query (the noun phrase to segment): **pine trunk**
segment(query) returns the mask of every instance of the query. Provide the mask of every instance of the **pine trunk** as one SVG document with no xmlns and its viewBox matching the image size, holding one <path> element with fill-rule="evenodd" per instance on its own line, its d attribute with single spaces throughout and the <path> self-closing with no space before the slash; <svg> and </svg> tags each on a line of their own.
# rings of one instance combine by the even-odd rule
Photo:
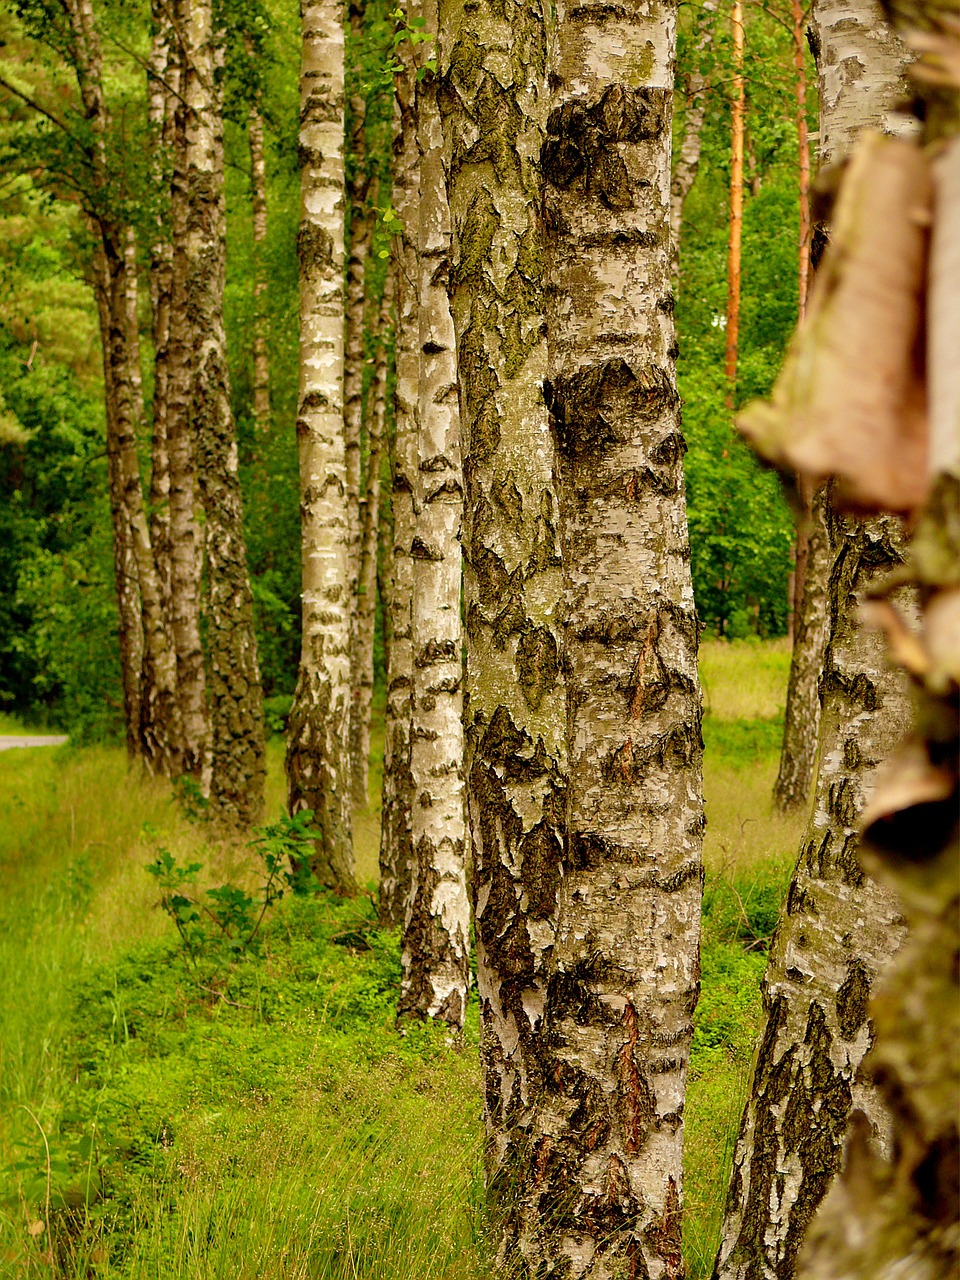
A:
<svg viewBox="0 0 960 1280">
<path fill-rule="evenodd" d="M 463 760 L 463 661 L 460 599 L 462 572 L 460 534 L 463 500 L 455 336 L 447 292 L 450 267 L 451 228 L 443 168 L 443 141 L 435 75 L 427 73 L 417 85 L 417 138 L 420 155 L 419 292 L 418 470 L 414 485 L 415 531 L 411 548 L 413 681 L 411 717 L 411 749 L 413 874 L 403 933 L 400 1017 L 432 1018 L 446 1023 L 454 1034 L 463 1031 L 469 981 L 469 912 L 465 874 L 465 820 Z M 424 6 L 425 33 L 437 37 L 437 5 L 428 0 Z"/>
<path fill-rule="evenodd" d="M 266 305 L 268 286 L 266 254 L 267 220 L 266 185 L 263 118 L 258 94 L 249 111 L 248 128 L 251 162 L 251 176 L 253 223 L 254 308 L 253 323 L 253 410 L 256 430 L 262 435 L 268 434 L 270 427 L 269 329 L 269 318 Z"/>
<path fill-rule="evenodd" d="M 521 1200 L 531 1194 L 535 1110 L 550 1064 L 545 1052 L 544 1017 L 561 860 L 566 769 L 564 693 L 560 667 L 561 583 L 554 459 L 542 389 L 546 368 L 542 236 L 536 213 L 540 199 L 539 163 L 546 118 L 546 12 L 540 4 L 450 1 L 441 6 L 441 68 L 448 179 L 455 248 L 451 274 L 451 303 L 457 335 L 465 493 L 463 536 L 467 647 L 466 764 L 487 1151 L 487 1194 L 505 1268 L 517 1263 L 525 1248 Z"/>
<path fill-rule="evenodd" d="M 738 1138 L 716 1275 L 719 1280 L 778 1280 L 793 1275 L 807 1228 L 840 1166 L 848 1118 L 854 1109 L 868 1118 L 874 1141 L 883 1146 L 889 1123 L 872 1087 L 858 1076 L 873 1035 L 866 1011 L 869 992 L 904 935 L 899 906 L 888 891 L 862 871 L 858 856 L 858 821 L 870 794 L 872 773 L 887 756 L 910 718 L 906 680 L 889 668 L 882 636 L 859 625 L 856 609 L 866 592 L 902 563 L 902 541 L 897 521 L 874 521 L 862 526 L 829 512 L 830 579 L 829 584 L 830 641 L 825 654 L 820 759 L 815 802 L 762 984 L 766 1020 Z"/>
<path fill-rule="evenodd" d="M 697 623 L 690 575 L 670 268 L 670 141 L 676 8 L 668 4 L 617 14 L 614 30 L 605 3 L 566 13 L 558 6 L 557 51 L 549 76 L 555 92 L 543 154 L 547 263 L 548 400 L 557 449 L 566 602 L 567 738 L 570 750 L 565 861 L 547 1012 L 552 1063 L 543 1136 L 537 1148 L 541 1271 L 605 1280 L 624 1275 L 679 1278 L 683 1269 L 680 1247 L 683 1112 L 688 1061 L 698 989 L 702 861 L 701 703 L 697 672 Z"/>
<path fill-rule="evenodd" d="M 717 5 L 716 0 L 706 0 L 697 10 L 694 48 L 696 64 L 688 77 L 682 139 L 671 182 L 670 224 L 671 228 L 671 273 L 675 292 L 679 284 L 680 274 L 680 247 L 684 205 L 696 179 L 699 168 L 702 142 L 702 131 L 707 109 L 707 86 L 706 64 L 713 37 L 713 25 Z"/>
<path fill-rule="evenodd" d="M 419 362 L 417 235 L 419 224 L 419 154 L 417 146 L 414 77 L 409 61 L 397 78 L 393 138 L 394 160 L 393 205 L 403 231 L 394 239 L 394 270 L 396 285 L 396 428 L 392 461 L 393 569 L 390 608 L 390 642 L 387 678 L 381 830 L 379 913 L 385 927 L 403 926 L 412 873 L 410 746 L 411 703 L 413 678 L 411 620 L 412 570 L 411 550 L 414 531 L 413 488 L 418 469 L 418 440 L 417 429 Z"/>
<path fill-rule="evenodd" d="M 225 825 L 243 827 L 260 819 L 264 800 L 265 756 L 262 696 L 253 621 L 253 604 L 247 567 L 236 440 L 232 412 L 223 318 L 225 263 L 222 91 L 222 32 L 213 28 L 211 0 L 189 0 L 181 29 L 185 40 L 186 160 L 188 220 L 186 250 L 185 302 L 192 329 L 193 346 L 188 421 L 195 447 L 197 489 L 204 515 L 205 607 L 209 666 L 211 807 L 214 818 Z"/>
<path fill-rule="evenodd" d="M 350 740 L 351 770 L 354 805 L 367 804 L 372 701 L 374 677 L 373 665 L 378 581 L 378 550 L 381 515 L 380 488 L 383 444 L 386 421 L 386 386 L 389 330 L 392 324 L 394 289 L 393 269 L 387 271 L 380 308 L 377 330 L 380 337 L 369 394 L 371 409 L 369 416 L 367 478 L 361 509 L 360 563 L 358 581 L 356 636 L 354 658 L 351 663 L 354 696 L 351 711 Z"/>
<path fill-rule="evenodd" d="M 300 270 L 300 374 L 297 429 L 299 447 L 302 537 L 302 646 L 299 675 L 290 718 L 286 762 L 290 813 L 312 809 L 320 836 L 316 843 L 312 870 L 322 883 L 348 893 L 355 888 L 348 757 L 343 745 L 348 741 L 351 693 L 350 660 L 349 522 L 346 501 L 346 469 L 343 417 L 344 331 L 344 33 L 340 6 L 329 0 L 303 0 L 300 117 L 301 207 L 298 247 Z"/>
<path fill-rule="evenodd" d="M 730 178 L 726 321 L 725 334 L 725 374 L 727 381 L 727 407 L 732 409 L 735 405 L 739 341 L 739 328 L 741 281 L 741 246 L 742 236 L 745 96 L 743 69 L 744 65 L 744 32 L 741 0 L 733 0 L 732 31 L 734 69 L 731 129 L 731 174 Z"/>
</svg>

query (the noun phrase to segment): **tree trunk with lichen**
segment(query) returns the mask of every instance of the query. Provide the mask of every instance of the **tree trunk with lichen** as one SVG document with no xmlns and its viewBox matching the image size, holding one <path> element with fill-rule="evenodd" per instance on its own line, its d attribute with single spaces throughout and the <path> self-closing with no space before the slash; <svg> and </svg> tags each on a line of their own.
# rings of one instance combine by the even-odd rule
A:
<svg viewBox="0 0 960 1280">
<path fill-rule="evenodd" d="M 884 601 L 873 607 L 891 637 L 893 656 L 911 674 L 917 708 L 912 732 L 888 764 L 863 823 L 865 867 L 900 897 L 910 932 L 870 1003 L 875 1039 L 864 1066 L 890 1111 L 892 1134 L 888 1150 L 878 1153 L 862 1123 L 851 1124 L 843 1170 L 812 1229 L 797 1274 L 804 1280 L 935 1280 L 960 1273 L 960 1199 L 958 1195 L 960 1088 L 960 897 L 956 871 L 960 840 L 958 774 L 960 655 L 960 371 L 956 357 L 960 335 L 960 67 L 954 10 L 921 3 L 893 9 L 898 28 L 925 54 L 915 71 L 923 106 L 925 152 L 932 181 L 932 235 L 921 283 L 925 313 L 927 418 L 926 497 L 916 520 L 908 558 L 909 576 L 919 590 L 922 626 L 915 630 Z M 916 192 L 907 195 L 912 215 Z M 894 462 L 903 457 L 895 443 Z"/>
<path fill-rule="evenodd" d="M 560 873 L 565 787 L 565 707 L 560 667 L 561 583 L 553 452 L 542 391 L 546 368 L 542 238 L 536 215 L 540 190 L 539 165 L 546 115 L 546 12 L 540 5 L 448 2 L 440 10 L 441 103 L 455 247 L 451 271 L 451 306 L 457 331 L 465 489 L 463 537 L 467 650 L 466 764 L 487 1151 L 487 1193 L 505 1267 L 522 1255 L 520 1199 L 529 1192 L 535 1108 L 548 1071 L 543 1019 Z"/>
<path fill-rule="evenodd" d="M 817 63 L 820 99 L 819 166 L 822 171 L 836 164 L 848 150 L 857 130 L 874 127 L 900 132 L 903 121 L 893 114 L 893 105 L 903 92 L 904 48 L 883 20 L 876 0 L 823 0 L 811 9 L 809 32 Z M 779 767 L 774 790 L 775 803 L 783 813 L 807 804 L 815 775 L 820 709 L 818 681 L 828 636 L 826 599 L 831 563 L 824 523 L 825 493 L 811 496 L 805 560 L 798 559 L 795 628 Z M 823 227 L 812 229 L 811 265 L 815 267 L 824 243 Z"/>
<path fill-rule="evenodd" d="M 350 729 L 351 773 L 354 805 L 367 804 L 372 700 L 374 679 L 373 663 L 378 581 L 378 555 L 381 515 L 380 492 L 382 456 L 386 423 L 386 392 L 388 335 L 392 324 L 394 289 L 394 274 L 392 268 L 387 271 L 379 312 L 377 331 L 380 337 L 369 394 L 371 408 L 369 416 L 367 478 L 360 514 L 360 547 L 354 655 L 351 664 L 353 687 Z"/>
<path fill-rule="evenodd" d="M 420 195 L 418 244 L 419 290 L 418 468 L 414 488 L 415 532 L 411 547 L 412 573 L 411 631 L 413 664 L 410 767 L 412 784 L 411 836 L 414 856 L 412 880 L 403 929 L 400 1016 L 442 1020 L 457 1035 L 463 1030 L 469 984 L 469 911 L 465 871 L 465 820 L 463 754 L 463 664 L 461 610 L 462 555 L 459 541 L 463 504 L 455 333 L 446 289 L 450 270 L 451 224 L 444 181 L 442 132 L 435 75 L 428 73 L 416 84 L 417 139 L 420 156 Z M 423 9 L 425 34 L 437 35 L 436 0 L 426 0 Z"/>
<path fill-rule="evenodd" d="M 300 467 L 302 552 L 302 645 L 299 676 L 289 721 L 286 763 L 290 813 L 311 809 L 320 832 L 311 866 L 321 883 L 349 892 L 355 888 L 347 744 L 350 707 L 350 636 L 349 547 L 343 419 L 344 217 L 344 33 L 340 7 L 329 0 L 303 0 L 300 113 L 301 208 L 298 247 L 300 270 L 300 374 L 297 429 Z"/>
<path fill-rule="evenodd" d="M 680 274 L 680 247 L 684 205 L 696 179 L 699 167 L 702 144 L 702 133 L 708 101 L 708 82 L 706 67 L 713 38 L 713 26 L 717 7 L 716 0 L 706 0 L 696 11 L 694 39 L 694 65 L 687 78 L 682 140 L 671 180 L 670 224 L 671 228 L 671 273 L 675 291 L 679 284 Z"/>
<path fill-rule="evenodd" d="M 668 3 L 616 14 L 600 3 L 557 13 L 556 52 L 549 72 L 554 94 L 542 156 L 547 257 L 548 401 L 557 450 L 566 606 L 565 656 L 569 765 L 567 836 L 547 1011 L 550 1065 L 534 1163 L 537 1218 L 530 1270 L 603 1280 L 628 1274 L 679 1278 L 683 1269 L 680 1247 L 683 1113 L 688 1062 L 698 990 L 702 861 L 701 703 L 697 672 L 697 626 L 689 564 L 670 266 L 670 138 L 676 9 Z"/>
<path fill-rule="evenodd" d="M 419 360 L 417 236 L 419 224 L 419 153 L 417 148 L 414 77 L 408 50 L 402 45 L 397 53 L 404 61 L 404 70 L 397 75 L 393 130 L 393 205 L 402 229 L 393 241 L 393 269 L 396 283 L 395 390 L 396 427 L 392 460 L 392 584 L 390 596 L 390 644 L 388 657 L 381 829 L 379 910 L 381 922 L 387 927 L 403 926 L 409 893 L 413 858 L 411 835 L 410 723 L 413 672 L 411 639 L 412 543 L 414 530 L 413 487 L 418 469 L 417 434 Z"/>
<path fill-rule="evenodd" d="M 210 800 L 213 817 L 226 825 L 243 827 L 259 820 L 264 804 L 265 756 L 262 697 L 245 542 L 235 429 L 232 412 L 223 317 L 225 270 L 222 84 L 223 32 L 214 27 L 210 0 L 191 0 L 184 8 L 180 30 L 184 39 L 185 159 L 186 197 L 189 213 L 186 231 L 184 300 L 192 331 L 193 349 L 186 424 L 195 448 L 196 488 L 204 514 L 203 542 L 210 720 Z"/>
<path fill-rule="evenodd" d="M 858 603 L 871 586 L 902 564 L 903 540 L 896 520 L 874 521 L 862 526 L 834 512 L 827 512 L 831 573 L 828 589 L 830 633 L 821 683 L 823 702 L 816 797 L 762 984 L 766 1019 L 736 1146 L 722 1241 L 715 1273 L 719 1280 L 780 1280 L 793 1275 L 808 1225 L 840 1167 L 848 1118 L 854 1110 L 865 1117 L 874 1142 L 885 1144 L 889 1122 L 873 1088 L 858 1075 L 873 1034 L 866 1015 L 869 992 L 904 935 L 899 905 L 886 889 L 863 872 L 858 857 L 858 823 L 870 794 L 872 773 L 891 750 L 911 713 L 904 679 L 889 668 L 882 637 L 859 624 Z"/>
</svg>

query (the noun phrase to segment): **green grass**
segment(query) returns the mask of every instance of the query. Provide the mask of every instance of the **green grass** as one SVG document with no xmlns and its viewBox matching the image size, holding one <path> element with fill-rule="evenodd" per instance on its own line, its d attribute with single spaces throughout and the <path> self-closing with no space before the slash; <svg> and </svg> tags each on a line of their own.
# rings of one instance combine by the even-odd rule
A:
<svg viewBox="0 0 960 1280">
<path fill-rule="evenodd" d="M 392 1028 L 399 963 L 397 940 L 376 930 L 371 900 L 286 899 L 265 928 L 262 951 L 229 968 L 210 960 L 198 987 L 176 945 L 145 867 L 160 842 L 181 861 L 202 861 L 206 883 L 253 882 L 252 856 L 242 845 L 219 843 L 181 817 L 166 784 L 134 776 L 118 749 L 69 747 L 0 754 L 0 1277 L 320 1277 L 324 1280 L 480 1280 L 488 1275 L 482 1228 L 480 1085 L 476 1060 L 476 1010 L 472 1008 L 465 1048 L 459 1052 L 426 1031 L 400 1038 Z M 685 1251 L 692 1280 L 709 1275 L 760 1011 L 757 981 L 797 845 L 798 826 L 772 814 L 769 798 L 776 763 L 787 656 L 781 645 L 705 645 L 707 830 L 703 978 L 686 1113 Z M 355 837 L 360 879 L 372 887 L 376 873 L 381 743 L 375 739 L 369 806 L 356 816 Z M 280 814 L 284 793 L 281 743 L 269 743 L 268 817 Z"/>
</svg>

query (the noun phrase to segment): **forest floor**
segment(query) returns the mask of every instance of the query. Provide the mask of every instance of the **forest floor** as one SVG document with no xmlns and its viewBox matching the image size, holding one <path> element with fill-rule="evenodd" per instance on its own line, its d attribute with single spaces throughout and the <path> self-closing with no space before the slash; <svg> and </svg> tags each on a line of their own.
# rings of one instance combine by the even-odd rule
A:
<svg viewBox="0 0 960 1280">
<path fill-rule="evenodd" d="M 168 784 L 134 775 L 119 748 L 69 746 L 5 752 L 0 760 L 0 1277 L 317 1278 L 324 1280 L 479 1280 L 490 1275 L 482 1227 L 481 1126 L 475 1005 L 460 1052 L 427 1028 L 400 1037 L 392 1027 L 400 969 L 397 937 L 377 930 L 373 902 L 379 818 L 374 804 L 356 815 L 358 869 L 370 892 L 352 901 L 290 895 L 270 911 L 253 945 L 233 951 L 208 939 L 187 955 L 144 867 L 167 849 L 174 864 L 201 863 L 201 886 L 256 884 L 250 847 L 213 841 L 203 822 L 189 821 Z M 784 643 L 712 643 L 703 645 L 707 817 L 702 996 L 698 1012 L 686 1117 L 685 1251 L 691 1280 L 708 1276 L 719 1230 L 732 1150 L 759 1016 L 759 977 L 797 849 L 801 822 L 776 818 L 769 799 L 776 768 L 789 655 Z M 267 809 L 273 821 L 283 808 L 282 747 L 271 742 Z M 373 760 L 371 796 L 379 792 L 379 760 Z"/>
</svg>

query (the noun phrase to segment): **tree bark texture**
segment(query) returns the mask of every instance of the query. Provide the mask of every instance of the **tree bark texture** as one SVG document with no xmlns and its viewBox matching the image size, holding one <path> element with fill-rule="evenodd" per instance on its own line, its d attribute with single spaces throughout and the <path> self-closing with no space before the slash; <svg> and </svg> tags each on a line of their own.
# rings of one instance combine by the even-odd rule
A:
<svg viewBox="0 0 960 1280">
<path fill-rule="evenodd" d="M 876 1039 L 865 1064 L 892 1117 L 892 1140 L 886 1154 L 873 1149 L 862 1124 L 851 1125 L 844 1169 L 812 1230 L 798 1273 L 802 1280 L 930 1280 L 960 1273 L 960 1131 L 960 1025 L 960 899 L 956 870 L 960 842 L 958 770 L 960 666 L 960 379 L 956 355 L 960 331 L 960 80 L 957 71 L 957 32 L 953 14 L 923 3 L 891 10 L 899 29 L 935 55 L 922 60 L 916 82 L 923 100 L 924 135 L 933 181 L 933 221 L 926 291 L 927 381 L 929 404 L 928 497 L 915 525 L 908 566 L 921 595 L 922 625 L 905 644 L 903 626 L 884 601 L 894 653 L 912 675 L 916 708 L 913 732 L 890 761 L 864 821 L 864 861 L 902 899 L 910 933 L 870 1004 Z M 952 59 L 953 72 L 944 78 L 941 67 Z"/>
<path fill-rule="evenodd" d="M 544 1014 L 561 862 L 566 779 L 565 708 L 560 662 L 562 587 L 553 448 L 541 386 L 546 375 L 542 236 L 536 213 L 540 198 L 539 164 L 546 117 L 546 11 L 537 4 L 449 2 L 441 5 L 441 94 L 455 250 L 451 273 L 451 303 L 457 333 L 465 487 L 463 540 L 467 645 L 466 762 L 487 1153 L 487 1194 L 505 1266 L 518 1262 L 526 1229 L 521 1208 L 533 1178 L 534 1112 L 545 1082 Z"/>
<path fill-rule="evenodd" d="M 143 501 L 136 433 L 138 353 L 132 350 L 131 297 L 135 316 L 135 283 L 128 278 L 130 232 L 114 218 L 106 145 L 109 117 L 103 91 L 101 50 L 91 0 L 72 0 L 66 7 L 71 25 L 78 86 L 93 138 L 92 167 L 94 216 L 99 234 L 96 259 L 98 301 L 104 335 L 104 360 L 113 515 L 127 526 L 114 532 L 115 568 L 121 611 L 122 646 L 129 662 L 142 642 L 142 665 L 137 698 L 139 709 L 139 753 L 153 772 L 176 773 L 179 759 L 179 730 L 176 717 L 174 660 L 163 615 Z M 135 562 L 142 617 L 141 629 L 130 618 L 130 561 Z M 132 712 L 133 676 L 125 673 L 125 704 Z"/>
<path fill-rule="evenodd" d="M 189 109 L 184 97 L 187 75 L 187 51 L 182 42 L 186 8 L 180 0 L 175 18 L 177 62 L 179 95 L 175 101 L 172 137 L 173 160 L 170 199 L 171 260 L 169 321 L 166 359 L 166 459 L 169 469 L 168 493 L 170 565 L 170 614 L 177 659 L 177 685 L 183 735 L 183 773 L 194 777 L 208 793 L 210 782 L 210 730 L 207 705 L 205 664 L 200 632 L 200 599 L 203 553 L 196 475 L 196 454 L 191 415 L 191 398 L 195 375 L 196 352 L 188 290 L 190 263 L 188 237 L 192 219 L 192 195 L 187 150 L 187 119 Z"/>
<path fill-rule="evenodd" d="M 875 0 L 826 0 L 813 6 L 810 17 L 811 39 L 816 52 L 820 98 L 819 163 L 821 169 L 837 162 L 849 149 L 858 129 L 878 127 L 900 131 L 903 123 L 891 113 L 893 104 L 904 91 L 905 52 L 901 43 L 883 20 Z M 811 499 L 807 554 L 804 563 L 798 556 L 798 585 L 795 630 L 779 769 L 773 796 L 780 811 L 799 808 L 808 801 L 814 778 L 820 708 L 817 684 L 827 638 L 826 599 L 831 559 L 824 522 L 826 494 L 822 489 Z"/>
<path fill-rule="evenodd" d="M 417 84 L 417 141 L 420 154 L 419 299 L 418 469 L 414 486 L 415 532 L 411 548 L 413 678 L 410 764 L 412 785 L 411 835 L 414 854 L 412 883 L 403 933 L 400 1015 L 444 1021 L 455 1034 L 463 1029 L 469 983 L 469 911 L 465 873 L 465 819 L 463 754 L 463 654 L 461 612 L 462 559 L 460 541 L 463 499 L 455 333 L 447 292 L 450 265 L 451 227 L 444 177 L 442 132 L 435 75 L 428 73 Z M 437 4 L 428 0 L 423 7 L 426 34 L 437 34 Z"/>
<path fill-rule="evenodd" d="M 825 657 L 820 752 L 815 801 L 781 918 L 771 949 L 762 989 L 766 1020 L 736 1147 L 722 1240 L 715 1273 L 719 1280 L 786 1280 L 794 1275 L 805 1232 L 840 1166 L 848 1118 L 854 1110 L 864 1117 L 876 1143 L 884 1145 L 890 1123 L 873 1087 L 858 1074 L 873 1034 L 866 1012 L 870 991 L 904 935 L 900 906 L 887 889 L 863 872 L 858 856 L 860 816 L 871 792 L 873 772 L 889 753 L 911 717 L 907 686 L 902 674 L 890 669 L 882 636 L 860 625 L 856 610 L 866 591 L 902 564 L 903 544 L 899 523 L 891 519 L 859 524 L 828 510 L 831 570 L 829 584 L 830 638 Z"/>
<path fill-rule="evenodd" d="M 703 820 L 701 706 L 697 669 L 697 625 L 689 565 L 670 267 L 670 141 L 676 9 L 657 3 L 611 12 L 604 4 L 557 11 L 557 44 L 549 76 L 555 93 L 542 155 L 547 256 L 548 401 L 557 450 L 567 610 L 565 640 L 569 774 L 566 847 L 547 1011 L 552 1065 L 542 1137 L 536 1148 L 541 1271 L 600 1280 L 632 1274 L 658 1280 L 682 1275 L 680 1240 L 683 1112 L 693 1013 L 698 993 Z"/>
<path fill-rule="evenodd" d="M 419 156 L 416 131 L 415 79 L 408 49 L 401 45 L 397 54 L 405 63 L 404 70 L 397 75 L 393 130 L 393 208 L 403 228 L 393 244 L 396 297 L 395 355 L 396 367 L 395 412 L 396 426 L 392 463 L 392 587 L 390 599 L 390 645 L 388 658 L 381 824 L 379 915 L 385 927 L 403 926 L 409 896 L 413 861 L 411 826 L 410 726 L 413 676 L 411 622 L 412 576 L 411 550 L 414 533 L 413 488 L 419 465 L 417 424 L 418 410 L 419 355 L 417 238 L 419 229 Z"/>
<path fill-rule="evenodd" d="M 286 762 L 290 813 L 311 809 L 321 834 L 316 844 L 313 868 L 321 882 L 346 892 L 355 889 L 347 751 L 350 707 L 350 642 L 349 537 L 343 419 L 344 317 L 344 34 L 340 6 L 328 0 L 303 0 L 300 117 L 301 207 L 298 247 L 300 267 L 300 377 L 297 427 L 301 489 L 303 639 L 299 675 L 290 720 Z"/>
<path fill-rule="evenodd" d="M 811 497 L 805 529 L 798 533 L 797 581 L 800 587 L 799 608 L 794 609 L 794 635 L 778 773 L 774 788 L 774 800 L 781 813 L 800 808 L 808 803 L 814 779 L 821 711 L 819 684 L 828 630 L 828 601 L 826 588 L 833 556 L 826 527 L 827 489 L 822 485 Z"/>
<path fill-rule="evenodd" d="M 716 16 L 717 0 L 706 0 L 696 11 L 694 42 L 695 64 L 688 76 L 682 139 L 671 182 L 671 272 L 675 292 L 678 286 L 680 275 L 680 247 L 684 204 L 696 179 L 699 168 L 702 142 L 702 132 L 708 101 L 706 68 L 713 37 L 713 23 Z"/>
<path fill-rule="evenodd" d="M 149 274 L 154 370 L 152 420 L 150 506 L 150 533 L 163 608 L 172 635 L 170 500 L 170 471 L 168 445 L 168 409 L 170 365 L 170 328 L 173 281 L 173 245 L 170 237 L 169 200 L 176 131 L 176 111 L 180 80 L 180 59 L 174 47 L 175 34 L 163 0 L 153 0 L 152 15 L 154 31 L 148 80 L 148 113 L 152 151 L 152 175 L 159 198 L 165 201 L 157 217 L 150 245 Z"/>
<path fill-rule="evenodd" d="M 262 116 L 259 92 L 249 111 L 248 130 L 251 159 L 251 173 L 253 228 L 253 263 L 254 271 L 253 294 L 253 406 L 255 427 L 259 433 L 266 434 L 270 428 L 269 315 L 267 309 L 268 278 L 266 257 L 267 219 L 266 183 L 263 116 Z"/>
<path fill-rule="evenodd" d="M 392 266 L 387 273 L 380 305 L 377 329 L 380 340 L 375 356 L 373 377 L 369 391 L 370 408 L 368 434 L 367 477 L 360 515 L 360 558 L 354 656 L 351 663 L 353 689 L 350 730 L 351 779 L 354 806 L 367 804 L 372 701 L 374 678 L 373 664 L 378 582 L 378 552 L 381 515 L 380 492 L 382 459 L 386 418 L 386 388 L 389 333 L 393 323 L 394 273 Z"/>
<path fill-rule="evenodd" d="M 731 159 L 725 343 L 725 373 L 727 381 L 727 407 L 733 409 L 735 401 L 739 342 L 739 328 L 741 281 L 741 244 L 742 238 L 745 94 L 744 79 L 744 26 L 741 0 L 733 0 L 732 17 L 732 35 L 734 70 L 732 86 L 731 145 Z"/>
<path fill-rule="evenodd" d="M 232 414 L 223 314 L 225 263 L 222 90 L 220 86 L 223 33 L 213 27 L 211 0 L 189 0 L 181 29 L 185 41 L 183 91 L 186 102 L 186 174 L 189 220 L 187 225 L 185 303 L 192 327 L 193 351 L 188 421 L 194 439 L 197 487 L 204 515 L 205 606 L 209 668 L 207 686 L 210 710 L 211 809 L 217 822 L 241 827 L 258 821 L 262 813 L 265 775 L 264 721 L 251 592 L 247 566 L 235 428 Z"/>
<path fill-rule="evenodd" d="M 804 14 L 801 0 L 791 0 L 792 39 L 795 83 L 798 155 L 799 230 L 798 235 L 798 314 L 801 322 L 805 313 L 810 261 L 810 159 L 807 116 L 807 81 L 805 57 Z"/>
</svg>

